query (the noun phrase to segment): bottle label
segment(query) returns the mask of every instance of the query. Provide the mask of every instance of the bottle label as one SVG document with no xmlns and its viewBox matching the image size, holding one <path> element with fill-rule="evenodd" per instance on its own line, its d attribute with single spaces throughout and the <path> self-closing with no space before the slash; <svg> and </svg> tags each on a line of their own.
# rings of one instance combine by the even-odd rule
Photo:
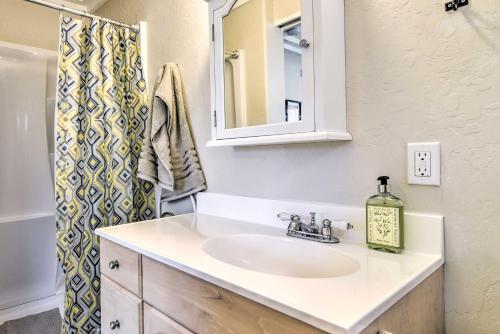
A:
<svg viewBox="0 0 500 334">
<path fill-rule="evenodd" d="M 397 247 L 401 247 L 400 241 L 399 208 L 386 207 L 380 206 L 374 206 L 368 205 L 367 210 L 367 221 L 368 219 L 367 238 L 367 242 L 388 246 Z"/>
</svg>

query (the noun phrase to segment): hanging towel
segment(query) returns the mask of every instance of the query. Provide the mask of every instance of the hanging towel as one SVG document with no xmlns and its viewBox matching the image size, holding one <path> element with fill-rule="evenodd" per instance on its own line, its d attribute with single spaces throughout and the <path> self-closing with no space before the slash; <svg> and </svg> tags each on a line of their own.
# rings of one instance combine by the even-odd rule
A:
<svg viewBox="0 0 500 334">
<path fill-rule="evenodd" d="M 163 188 L 162 199 L 169 201 L 183 198 L 206 189 L 206 182 L 192 138 L 184 97 L 184 90 L 179 68 L 177 64 L 168 63 L 161 67 L 155 82 L 152 107 L 148 116 L 144 141 L 139 161 L 138 172 L 138 177 L 151 182 Z"/>
</svg>

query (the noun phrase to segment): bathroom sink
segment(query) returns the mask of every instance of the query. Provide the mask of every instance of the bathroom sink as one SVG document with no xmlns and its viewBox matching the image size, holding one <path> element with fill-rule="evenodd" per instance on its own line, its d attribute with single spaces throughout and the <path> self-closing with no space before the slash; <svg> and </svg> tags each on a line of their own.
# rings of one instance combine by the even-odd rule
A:
<svg viewBox="0 0 500 334">
<path fill-rule="evenodd" d="M 263 273 L 298 278 L 326 278 L 342 276 L 356 272 L 360 265 L 356 260 L 336 250 L 331 247 L 309 241 L 305 241 L 273 236 L 246 234 L 211 238 L 205 241 L 202 248 L 207 254 L 216 259 L 235 266 Z"/>
</svg>

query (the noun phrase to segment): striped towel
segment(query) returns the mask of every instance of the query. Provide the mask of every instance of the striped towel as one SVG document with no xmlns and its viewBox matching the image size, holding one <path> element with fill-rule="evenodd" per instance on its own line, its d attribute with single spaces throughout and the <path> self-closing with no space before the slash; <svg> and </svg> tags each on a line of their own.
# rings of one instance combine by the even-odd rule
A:
<svg viewBox="0 0 500 334">
<path fill-rule="evenodd" d="M 184 90 L 178 65 L 169 63 L 162 66 L 157 77 L 154 88 L 153 104 L 146 125 L 144 142 L 139 160 L 138 177 L 151 182 L 163 188 L 162 200 L 171 201 L 183 198 L 206 189 L 206 182 L 192 138 L 184 96 Z"/>
</svg>

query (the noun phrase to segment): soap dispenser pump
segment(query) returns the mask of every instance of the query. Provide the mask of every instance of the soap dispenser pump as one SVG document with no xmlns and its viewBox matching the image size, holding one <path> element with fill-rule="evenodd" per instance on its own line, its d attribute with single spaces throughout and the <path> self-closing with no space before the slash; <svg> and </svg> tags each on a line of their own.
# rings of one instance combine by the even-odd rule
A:
<svg viewBox="0 0 500 334">
<path fill-rule="evenodd" d="M 379 181 L 378 190 L 378 194 L 369 198 L 366 204 L 366 240 L 368 247 L 372 249 L 395 253 L 401 253 L 404 249 L 404 204 L 402 200 L 390 193 L 390 187 L 388 183 L 389 176 L 380 176 L 377 180 Z"/>
</svg>

